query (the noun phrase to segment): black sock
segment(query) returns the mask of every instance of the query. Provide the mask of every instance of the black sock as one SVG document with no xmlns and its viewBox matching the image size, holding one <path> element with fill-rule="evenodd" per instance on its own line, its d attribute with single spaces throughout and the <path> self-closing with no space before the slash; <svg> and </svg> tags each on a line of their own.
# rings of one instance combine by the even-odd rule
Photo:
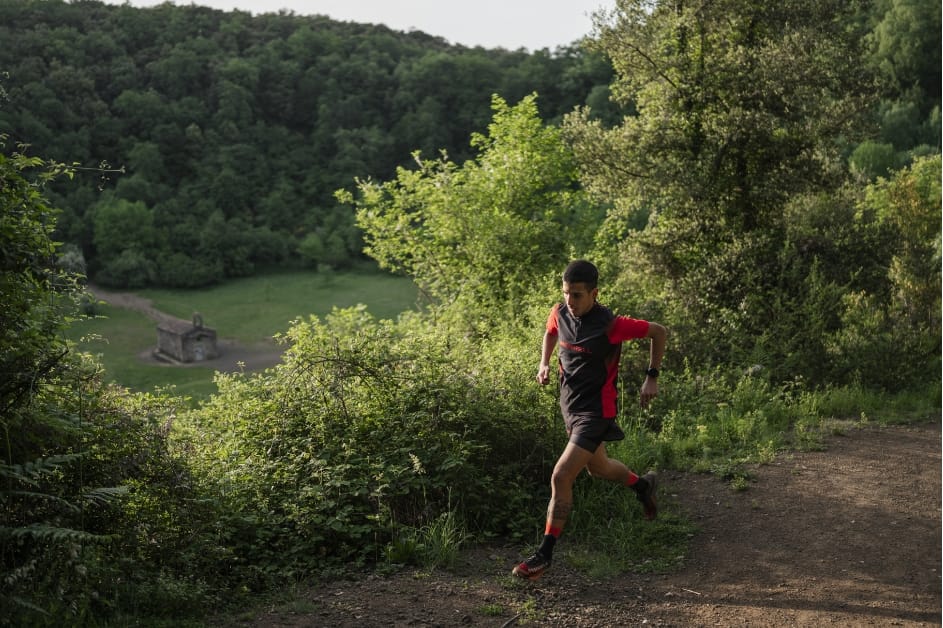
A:
<svg viewBox="0 0 943 628">
<path fill-rule="evenodd" d="M 639 477 L 636 483 L 630 487 L 638 494 L 642 494 L 646 490 L 648 486 L 648 482 L 643 477 Z"/>
<path fill-rule="evenodd" d="M 543 541 L 537 551 L 549 560 L 551 559 L 555 543 L 557 538 L 550 534 L 546 534 L 543 539 Z"/>
</svg>

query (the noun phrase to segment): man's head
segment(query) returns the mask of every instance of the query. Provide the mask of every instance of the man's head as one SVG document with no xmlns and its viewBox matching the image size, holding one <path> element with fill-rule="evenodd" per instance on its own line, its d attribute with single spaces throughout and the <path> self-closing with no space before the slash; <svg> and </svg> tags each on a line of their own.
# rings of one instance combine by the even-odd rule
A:
<svg viewBox="0 0 943 628">
<path fill-rule="evenodd" d="M 563 274 L 563 281 L 569 283 L 584 283 L 588 289 L 593 289 L 597 287 L 598 277 L 598 270 L 591 262 L 584 260 L 576 260 L 568 264 Z"/>
<path fill-rule="evenodd" d="M 597 294 L 598 271 L 592 263 L 584 260 L 575 260 L 568 265 L 563 274 L 562 290 L 566 305 L 571 314 L 576 317 L 580 317 L 586 314 L 595 305 Z"/>
</svg>

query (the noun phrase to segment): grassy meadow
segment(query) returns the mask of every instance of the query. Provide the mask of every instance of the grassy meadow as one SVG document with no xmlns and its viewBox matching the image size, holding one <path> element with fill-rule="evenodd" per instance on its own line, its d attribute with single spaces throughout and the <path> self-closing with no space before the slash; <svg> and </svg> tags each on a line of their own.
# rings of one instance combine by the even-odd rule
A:
<svg viewBox="0 0 943 628">
<path fill-rule="evenodd" d="M 323 316 L 336 307 L 341 308 L 362 304 L 377 318 L 395 318 L 399 313 L 416 307 L 418 292 L 411 279 L 376 273 L 304 273 L 295 272 L 259 276 L 231 281 L 221 285 L 199 290 L 143 290 L 135 294 L 151 301 L 156 309 L 189 321 L 195 311 L 201 313 L 205 325 L 216 329 L 219 339 L 233 339 L 246 346 L 256 346 L 269 340 L 277 333 L 286 331 L 294 319 L 311 315 Z M 107 304 L 98 307 L 99 317 L 75 321 L 67 336 L 78 343 L 79 349 L 100 356 L 109 379 L 137 391 L 152 391 L 156 387 L 173 386 L 176 394 L 199 401 L 216 391 L 213 366 L 188 366 L 184 368 L 155 363 L 145 358 L 157 344 L 156 323 L 143 314 Z"/>
<path fill-rule="evenodd" d="M 235 280 L 216 287 L 199 290 L 142 290 L 138 295 L 151 300 L 157 309 L 189 321 L 195 311 L 202 314 L 205 325 L 216 329 L 220 337 L 233 338 L 245 343 L 251 343 L 266 339 L 277 333 L 286 331 L 293 319 L 314 314 L 322 317 L 335 307 L 342 308 L 364 304 L 377 319 L 394 318 L 400 313 L 416 306 L 418 292 L 411 279 L 378 273 L 296 273 L 264 275 Z"/>
</svg>

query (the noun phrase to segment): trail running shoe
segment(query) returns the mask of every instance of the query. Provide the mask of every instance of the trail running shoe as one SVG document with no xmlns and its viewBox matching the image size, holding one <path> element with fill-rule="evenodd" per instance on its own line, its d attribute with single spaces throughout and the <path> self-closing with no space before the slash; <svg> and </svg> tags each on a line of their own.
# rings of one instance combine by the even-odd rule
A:
<svg viewBox="0 0 943 628">
<path fill-rule="evenodd" d="M 654 520 L 657 515 L 656 490 L 657 490 L 657 475 L 650 471 L 641 477 L 645 482 L 642 488 L 636 490 L 637 498 L 643 506 L 645 518 L 649 520 Z"/>
<path fill-rule="evenodd" d="M 535 554 L 515 567 L 511 573 L 516 576 L 523 579 L 536 580 L 550 567 L 551 561 L 545 557 L 540 552 L 536 552 Z"/>
</svg>

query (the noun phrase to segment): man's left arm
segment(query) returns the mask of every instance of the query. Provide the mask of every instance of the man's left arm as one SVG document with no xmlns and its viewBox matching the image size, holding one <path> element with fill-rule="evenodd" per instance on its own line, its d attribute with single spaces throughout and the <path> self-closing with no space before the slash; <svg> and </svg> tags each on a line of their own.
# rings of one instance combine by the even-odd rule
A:
<svg viewBox="0 0 943 628">
<path fill-rule="evenodd" d="M 649 371 L 646 376 L 641 388 L 640 397 L 641 406 L 646 407 L 658 394 L 657 371 L 660 370 L 666 347 L 667 331 L 665 327 L 657 323 L 649 321 L 649 327 L 646 337 L 650 339 L 650 348 Z"/>
</svg>

